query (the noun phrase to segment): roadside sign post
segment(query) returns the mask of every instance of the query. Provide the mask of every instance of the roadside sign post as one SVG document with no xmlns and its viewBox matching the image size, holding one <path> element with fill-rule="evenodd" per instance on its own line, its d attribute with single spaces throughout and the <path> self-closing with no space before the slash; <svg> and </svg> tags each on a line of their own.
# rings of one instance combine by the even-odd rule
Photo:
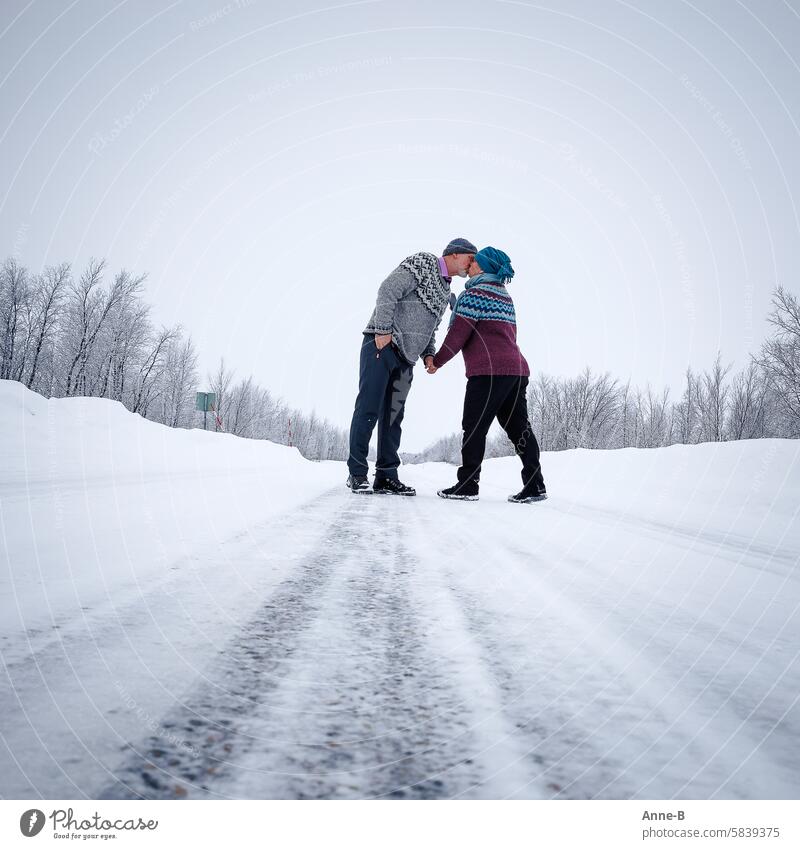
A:
<svg viewBox="0 0 800 849">
<path fill-rule="evenodd" d="M 196 410 L 204 412 L 204 430 L 207 430 L 207 413 L 209 409 L 214 410 L 216 399 L 215 393 L 201 392 L 196 392 Z"/>
</svg>

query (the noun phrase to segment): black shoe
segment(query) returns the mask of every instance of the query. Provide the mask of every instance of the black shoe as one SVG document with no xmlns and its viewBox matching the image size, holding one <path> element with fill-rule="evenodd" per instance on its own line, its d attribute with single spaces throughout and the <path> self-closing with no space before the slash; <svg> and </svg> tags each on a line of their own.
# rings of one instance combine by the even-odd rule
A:
<svg viewBox="0 0 800 849">
<path fill-rule="evenodd" d="M 388 478 L 379 479 L 376 477 L 373 487 L 374 492 L 380 494 L 393 494 L 403 496 L 415 496 L 416 492 L 414 488 L 406 485 L 396 479 Z"/>
<path fill-rule="evenodd" d="M 360 494 L 371 493 L 372 489 L 370 488 L 368 480 L 366 476 L 359 476 L 349 475 L 346 484 L 354 494 Z"/>
<path fill-rule="evenodd" d="M 508 496 L 508 501 L 514 503 L 532 503 L 542 501 L 548 498 L 546 491 L 543 487 L 532 489 L 524 489 L 515 495 Z"/>
<path fill-rule="evenodd" d="M 479 491 L 477 487 L 467 485 L 457 484 L 451 487 L 437 491 L 437 495 L 442 498 L 449 499 L 471 501 L 475 501 L 479 500 Z"/>
</svg>

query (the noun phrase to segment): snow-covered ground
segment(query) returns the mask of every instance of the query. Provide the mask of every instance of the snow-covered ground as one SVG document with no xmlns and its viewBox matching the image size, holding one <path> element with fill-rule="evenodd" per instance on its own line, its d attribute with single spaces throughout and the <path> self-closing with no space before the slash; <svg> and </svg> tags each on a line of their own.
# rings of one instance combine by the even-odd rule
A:
<svg viewBox="0 0 800 849">
<path fill-rule="evenodd" d="M 342 797 L 797 798 L 800 788 L 796 744 L 800 731 L 800 443 L 778 440 L 621 451 L 574 451 L 542 456 L 550 500 L 536 505 L 509 505 L 504 497 L 519 488 L 518 462 L 513 458 L 486 462 L 479 503 L 444 502 L 434 492 L 454 479 L 454 468 L 436 463 L 402 469 L 419 497 L 353 496 L 344 487 L 344 465 L 307 463 L 292 449 L 215 434 L 169 430 L 100 399 L 45 400 L 14 383 L 0 382 L 0 643 L 5 681 L 0 690 L 0 794 L 5 798 L 251 798 Z"/>
</svg>

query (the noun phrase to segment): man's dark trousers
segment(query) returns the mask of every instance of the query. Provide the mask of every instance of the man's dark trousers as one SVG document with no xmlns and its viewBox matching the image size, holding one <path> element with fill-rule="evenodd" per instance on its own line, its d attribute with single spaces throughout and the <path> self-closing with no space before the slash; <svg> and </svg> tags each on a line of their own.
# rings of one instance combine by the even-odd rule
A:
<svg viewBox="0 0 800 849">
<path fill-rule="evenodd" d="M 463 420 L 462 465 L 458 471 L 458 482 L 471 489 L 478 486 L 488 431 L 495 417 L 507 434 L 523 464 L 522 476 L 523 488 L 544 489 L 544 481 L 540 465 L 540 449 L 528 417 L 527 402 L 528 377 L 522 376 L 487 376 L 468 377 L 464 403 Z"/>
<path fill-rule="evenodd" d="M 398 452 L 401 439 L 405 403 L 413 376 L 413 365 L 407 362 L 391 343 L 380 350 L 376 347 L 374 336 L 364 334 L 361 350 L 360 363 L 359 389 L 351 424 L 348 466 L 350 473 L 355 476 L 368 476 L 367 458 L 370 439 L 376 424 L 378 429 L 377 448 L 376 478 L 398 478 L 397 470 L 400 464 Z"/>
</svg>

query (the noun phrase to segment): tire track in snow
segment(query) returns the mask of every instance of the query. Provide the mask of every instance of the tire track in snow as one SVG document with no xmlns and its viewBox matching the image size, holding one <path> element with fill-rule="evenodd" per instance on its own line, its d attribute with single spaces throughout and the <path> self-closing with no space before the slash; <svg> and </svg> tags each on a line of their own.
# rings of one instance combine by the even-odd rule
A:
<svg viewBox="0 0 800 849">
<path fill-rule="evenodd" d="M 3 762 L 6 788 L 20 797 L 64 798 L 93 793 L 106 784 L 119 761 L 121 744 L 141 737 L 143 726 L 155 730 L 157 719 L 174 704 L 207 666 L 210 658 L 284 576 L 289 575 L 304 551 L 316 548 L 317 522 L 325 522 L 341 496 L 337 487 L 334 501 L 326 493 L 304 506 L 300 513 L 270 519 L 229 537 L 215 547 L 180 557 L 159 578 L 92 608 L 18 662 L 2 651 L 3 670 L 8 686 L 0 688 L 0 711 L 15 730 L 15 761 Z"/>
<path fill-rule="evenodd" d="M 604 583 L 614 582 L 619 590 L 611 593 L 602 585 L 607 606 L 598 605 L 597 587 L 583 587 L 577 570 L 590 565 L 559 544 L 548 543 L 561 554 L 560 568 L 568 564 L 572 573 L 569 583 L 571 602 L 608 630 L 605 644 L 618 646 L 621 673 L 631 681 L 631 698 L 664 711 L 670 722 L 657 729 L 650 746 L 635 751 L 631 767 L 643 760 L 653 767 L 640 786 L 646 796 L 657 786 L 659 795 L 722 792 L 735 798 L 779 796 L 799 786 L 790 753 L 797 719 L 790 702 L 796 690 L 800 672 L 790 636 L 798 611 L 782 609 L 780 602 L 786 583 L 797 576 L 765 565 L 775 560 L 788 562 L 793 555 L 776 547 L 750 545 L 746 537 L 679 527 L 677 539 L 670 538 L 671 526 L 603 510 L 581 508 L 578 514 L 610 528 L 615 517 L 620 520 L 620 530 L 632 535 L 642 523 L 647 535 L 666 545 L 693 552 L 692 539 L 711 562 L 721 558 L 756 571 L 742 585 L 728 584 L 738 573 L 720 568 L 720 583 L 703 588 L 703 571 L 694 571 L 688 584 L 679 577 L 679 592 L 668 585 L 671 577 L 680 573 L 672 562 L 665 574 L 653 572 L 635 592 L 609 571 Z M 665 761 L 653 749 L 660 750 L 668 740 L 674 748 Z M 752 777 L 746 781 L 738 765 L 746 756 Z M 749 610 L 740 588 L 756 594 Z M 506 542 L 506 547 L 520 559 L 526 553 Z M 548 505 L 566 516 L 574 511 Z M 701 591 L 696 597 L 691 590 L 699 580 Z M 613 788 L 602 788 L 606 796 Z M 687 770 L 694 778 L 685 780 Z"/>
<path fill-rule="evenodd" d="M 233 757 L 240 756 L 253 742 L 244 724 L 261 698 L 268 697 L 280 683 L 285 665 L 294 650 L 299 633 L 308 626 L 322 591 L 332 572 L 336 554 L 326 544 L 304 557 L 290 576 L 282 582 L 219 654 L 206 675 L 202 676 L 184 702 L 166 716 L 159 724 L 160 732 L 146 739 L 139 750 L 131 744 L 126 744 L 132 751 L 127 763 L 115 773 L 115 781 L 101 792 L 98 798 L 178 798 L 187 796 L 191 787 L 204 789 L 226 771 Z M 343 517 L 337 512 L 323 534 L 323 541 L 330 542 Z"/>
<path fill-rule="evenodd" d="M 237 797 L 306 798 L 388 797 L 393 798 L 440 798 L 480 779 L 477 765 L 463 754 L 467 729 L 454 707 L 456 702 L 446 675 L 425 645 L 424 629 L 410 592 L 415 564 L 408 557 L 402 541 L 400 522 L 392 512 L 410 509 L 410 503 L 368 496 L 358 502 L 359 515 L 350 523 L 337 570 L 318 618 L 306 633 L 278 702 L 257 717 L 260 740 L 274 743 L 255 751 L 241 765 L 242 777 L 229 791 Z M 320 657 L 320 646 L 332 648 Z"/>
<path fill-rule="evenodd" d="M 690 691 L 666 670 L 640 656 L 642 647 L 628 643 L 647 635 L 645 625 L 629 636 L 619 632 L 620 614 L 604 608 L 602 599 L 588 599 L 575 568 L 556 585 L 561 572 L 556 570 L 561 550 L 532 553 L 495 536 L 488 541 L 470 527 L 471 517 L 455 513 L 443 541 L 445 550 L 457 552 L 468 547 L 471 563 L 482 562 L 482 569 L 496 569 L 502 581 L 513 580 L 497 595 L 504 610 L 488 613 L 486 600 L 469 587 L 471 569 L 451 571 L 457 595 L 487 656 L 495 658 L 494 668 L 510 714 L 517 717 L 517 727 L 531 739 L 531 752 L 540 759 L 551 791 L 576 798 L 599 797 L 617 798 L 635 795 L 640 786 L 665 768 L 658 779 L 656 795 L 667 795 L 684 784 L 687 766 L 709 765 L 718 740 L 739 722 L 729 711 L 716 721 L 725 727 L 696 739 L 697 724 L 718 706 L 717 701 L 705 711 L 685 712 L 691 696 L 706 683 L 698 678 Z M 714 792 L 735 770 L 735 753 L 717 761 L 693 786 L 694 792 Z M 770 775 L 777 764 L 754 750 L 754 775 Z M 542 603 L 529 613 L 513 609 L 527 593 Z M 729 791 L 735 795 L 753 793 L 753 786 L 742 777 Z M 521 590 L 516 601 L 512 583 L 518 580 Z M 674 764 L 676 749 L 685 747 L 680 760 Z M 766 795 L 782 782 L 763 786 Z M 622 624 L 631 610 L 622 610 Z M 490 585 L 484 578 L 479 582 L 482 588 Z M 644 756 L 645 767 L 636 763 Z"/>
<path fill-rule="evenodd" d="M 304 560 L 295 576 L 283 583 L 234 639 L 206 681 L 200 681 L 185 705 L 161 722 L 167 733 L 179 732 L 186 744 L 177 746 L 163 735 L 151 737 L 119 774 L 119 780 L 101 798 L 229 797 L 234 798 L 446 798 L 465 796 L 541 795 L 535 775 L 509 740 L 498 695 L 448 594 L 438 587 L 429 568 L 407 550 L 402 536 L 420 515 L 413 502 L 387 496 L 356 498 L 349 494 L 325 533 L 323 546 Z"/>
<path fill-rule="evenodd" d="M 3 666 L 10 671 L 27 668 L 40 658 L 46 660 L 56 655 L 77 655 L 76 646 L 82 651 L 93 642 L 102 644 L 112 632 L 120 628 L 132 628 L 152 610 L 158 610 L 164 598 L 198 594 L 196 585 L 187 586 L 186 574 L 198 564 L 212 562 L 216 568 L 242 562 L 236 551 L 245 546 L 245 556 L 253 557 L 253 549 L 268 543 L 278 526 L 291 535 L 295 518 L 278 516 L 236 532 L 221 540 L 213 550 L 201 553 L 191 551 L 167 563 L 162 573 L 115 587 L 113 597 L 109 595 L 87 607 L 82 608 L 80 617 L 72 609 L 58 613 L 50 627 L 29 628 L 25 633 L 26 642 L 18 641 L 19 657 L 14 657 L 8 649 L 3 649 Z M 324 493 L 313 501 L 298 508 L 298 514 L 306 517 L 298 523 L 307 525 L 328 509 L 331 493 Z M 196 570 L 191 578 L 204 577 Z M 259 551 L 256 555 L 264 561 L 265 555 Z"/>
<path fill-rule="evenodd" d="M 341 646 L 329 666 L 302 680 L 302 669 L 284 691 L 281 709 L 264 716 L 261 737 L 274 740 L 280 731 L 285 742 L 273 748 L 265 771 L 263 753 L 255 753 L 241 767 L 245 776 L 230 791 L 237 797 L 252 798 L 266 791 L 269 798 L 403 798 L 502 797 L 524 787 L 528 796 L 539 796 L 531 774 L 518 768 L 519 754 L 508 750 L 506 729 L 498 728 L 499 708 L 476 659 L 463 647 L 472 644 L 462 621 L 452 619 L 425 564 L 407 550 L 403 537 L 418 517 L 414 502 L 386 497 L 364 503 L 364 515 L 354 529 L 353 544 L 316 629 L 304 635 L 309 645 L 329 641 Z M 280 721 L 297 704 L 321 706 L 295 715 L 287 730 Z"/>
<path fill-rule="evenodd" d="M 572 711 L 554 695 L 554 664 L 563 649 L 565 622 L 562 610 L 547 603 L 521 620 L 511 619 L 502 611 L 494 610 L 485 592 L 486 587 L 499 592 L 506 604 L 516 604 L 519 598 L 508 578 L 512 565 L 518 565 L 519 556 L 511 554 L 494 535 L 487 539 L 482 524 L 475 522 L 470 505 L 461 514 L 450 511 L 446 523 L 437 516 L 435 527 L 426 531 L 425 536 L 435 532 L 440 538 L 440 550 L 449 554 L 440 560 L 438 567 L 463 618 L 498 692 L 507 727 L 517 750 L 538 774 L 537 783 L 542 797 L 591 798 L 589 786 L 568 789 L 571 771 L 581 765 L 597 762 L 600 753 L 573 720 Z M 536 555 L 526 552 L 522 563 L 546 566 Z M 473 569 L 476 573 L 481 589 L 469 586 Z M 603 775 L 606 779 L 613 773 L 614 765 L 608 764 Z M 469 550 L 469 567 L 459 556 Z M 486 580 L 493 569 L 497 578 Z M 553 650 L 554 639 L 559 645 L 558 653 Z M 565 762 L 564 754 L 569 752 L 569 761 Z"/>
</svg>

